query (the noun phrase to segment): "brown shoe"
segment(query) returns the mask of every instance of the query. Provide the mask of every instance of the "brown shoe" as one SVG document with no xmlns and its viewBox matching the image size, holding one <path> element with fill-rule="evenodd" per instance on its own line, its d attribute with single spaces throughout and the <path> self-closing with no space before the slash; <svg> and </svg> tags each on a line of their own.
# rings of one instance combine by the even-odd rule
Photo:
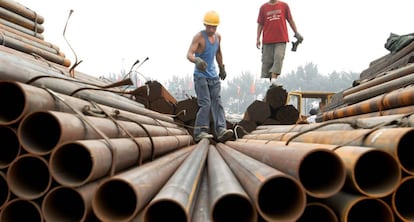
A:
<svg viewBox="0 0 414 222">
<path fill-rule="evenodd" d="M 217 138 L 220 142 L 224 142 L 227 141 L 233 137 L 233 131 L 229 129 L 224 129 L 226 130 L 222 130 L 220 134 L 219 134 Z"/>
</svg>

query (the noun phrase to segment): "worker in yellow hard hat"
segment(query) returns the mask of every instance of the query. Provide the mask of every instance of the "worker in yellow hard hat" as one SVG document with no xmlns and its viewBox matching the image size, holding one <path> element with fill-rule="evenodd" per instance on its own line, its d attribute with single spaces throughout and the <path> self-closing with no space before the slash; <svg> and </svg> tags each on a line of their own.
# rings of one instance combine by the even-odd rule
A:
<svg viewBox="0 0 414 222">
<path fill-rule="evenodd" d="M 225 81 L 226 73 L 224 66 L 222 52 L 220 47 L 221 35 L 215 31 L 220 23 L 220 18 L 217 12 L 213 11 L 208 11 L 204 16 L 203 22 L 205 27 L 205 29 L 197 33 L 193 38 L 187 54 L 187 59 L 191 62 L 195 64 L 194 73 L 194 85 L 199 108 L 196 117 L 194 129 L 194 140 L 197 142 L 204 138 L 213 138 L 212 132 L 214 132 L 217 137 L 216 139 L 221 142 L 231 139 L 233 136 L 233 131 L 226 128 L 226 122 L 225 115 L 221 99 L 221 84 L 220 79 Z M 210 112 L 211 112 L 214 124 L 214 131 L 210 131 Z M 215 60 L 219 68 L 219 72 L 217 72 L 216 65 L 214 61 Z"/>
</svg>

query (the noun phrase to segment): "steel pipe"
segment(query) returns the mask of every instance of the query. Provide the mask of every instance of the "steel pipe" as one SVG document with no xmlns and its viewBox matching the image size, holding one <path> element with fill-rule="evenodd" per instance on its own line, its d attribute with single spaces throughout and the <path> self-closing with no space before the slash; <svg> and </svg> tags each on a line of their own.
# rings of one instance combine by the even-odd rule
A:
<svg viewBox="0 0 414 222">
<path fill-rule="evenodd" d="M 5 29 L 3 29 L 3 26 L 0 26 L 0 34 L 27 44 L 40 49 L 62 57 L 65 57 L 64 54 L 54 48 L 51 47 L 46 44 L 42 44 L 41 42 L 33 40 L 33 38 L 26 38 L 29 36 L 24 37 L 21 35 L 9 31 Z"/>
<path fill-rule="evenodd" d="M 292 177 L 252 158 L 239 152 L 232 148 L 219 142 L 216 146 L 219 152 L 240 182 L 252 201 L 254 202 L 257 210 L 262 218 L 267 221 L 296 221 L 304 211 L 306 203 L 306 192 L 300 183 Z"/>
<path fill-rule="evenodd" d="M 352 146 L 343 146 L 339 147 L 335 145 L 321 144 L 294 142 L 292 142 L 288 145 L 297 148 L 314 148 L 335 150 L 335 152 L 343 161 L 347 172 L 344 188 L 349 191 L 356 192 L 375 198 L 384 197 L 392 193 L 397 187 L 402 176 L 400 168 L 396 160 L 387 152 L 375 148 Z M 283 142 L 272 141 L 267 143 L 283 146 Z"/>
<path fill-rule="evenodd" d="M 395 192 L 392 195 L 392 207 L 397 216 L 403 221 L 413 221 L 414 219 L 414 210 L 413 206 L 414 190 L 414 176 L 408 176 L 403 178 Z"/>
<path fill-rule="evenodd" d="M 42 40 L 44 39 L 44 36 L 40 33 L 34 31 L 26 28 L 22 26 L 6 20 L 2 18 L 0 18 L 0 23 L 11 28 L 19 31 L 28 35 L 29 35 L 33 36 Z"/>
<path fill-rule="evenodd" d="M 212 221 L 210 217 L 209 204 L 208 197 L 209 199 L 208 178 L 207 170 L 204 170 L 202 181 L 200 185 L 199 191 L 198 191 L 196 203 L 195 202 L 191 221 L 194 222 L 208 222 Z M 207 169 L 207 167 L 204 168 Z"/>
<path fill-rule="evenodd" d="M 339 222 L 337 217 L 335 213 L 331 208 L 325 204 L 318 202 L 314 201 L 316 202 L 308 202 L 306 205 L 305 210 L 304 212 L 296 222 Z"/>
<path fill-rule="evenodd" d="M 215 147 L 210 146 L 208 154 L 208 158 L 207 162 L 208 170 L 209 194 L 209 205 L 210 217 L 214 221 L 220 221 L 257 222 L 258 217 L 257 212 L 247 193 L 243 189 L 241 185 Z"/>
<path fill-rule="evenodd" d="M 34 11 L 23 5 L 13 0 L 4 0 L 0 1 L 0 6 L 16 13 L 37 23 L 42 24 L 44 23 L 44 17 L 38 14 Z"/>
<path fill-rule="evenodd" d="M 282 133 L 260 134 L 255 135 L 251 134 L 243 136 L 243 139 L 253 139 L 266 140 L 285 141 L 290 140 L 291 137 L 296 136 L 292 141 L 299 142 L 325 144 L 344 144 L 352 146 L 358 146 L 371 147 L 383 150 L 392 155 L 397 161 L 403 171 L 411 175 L 414 175 L 414 159 L 410 157 L 414 156 L 414 150 L 411 146 L 414 142 L 414 129 L 410 127 L 400 127 L 398 128 L 382 128 L 374 131 L 366 129 L 362 129 L 349 131 L 344 131 L 340 130 L 336 131 L 316 131 L 308 132 L 297 137 L 296 133 Z"/>
<path fill-rule="evenodd" d="M 24 154 L 16 158 L 10 165 L 7 172 L 7 179 L 9 187 L 13 194 L 24 200 L 33 200 L 42 197 L 45 193 L 49 191 L 52 183 L 52 178 L 49 172 L 48 168 L 48 164 L 46 160 L 42 157 L 34 155 L 28 154 Z"/>
<path fill-rule="evenodd" d="M 74 188 L 67 187 L 63 186 L 57 186 L 50 190 L 45 196 L 42 202 L 42 213 L 45 221 L 52 222 L 59 222 L 63 220 L 68 221 L 98 221 L 92 209 L 92 199 L 100 181 L 92 182 L 80 187 Z"/>
<path fill-rule="evenodd" d="M 10 191 L 8 183 L 6 177 L 5 173 L 4 173 L 0 171 L 0 211 L 4 205 L 9 201 L 10 195 Z"/>
<path fill-rule="evenodd" d="M 263 144 L 251 142 L 227 141 L 225 144 L 255 159 L 281 171 L 294 177 L 301 183 L 309 196 L 320 198 L 326 198 L 335 194 L 341 190 L 345 182 L 346 174 L 345 165 L 339 156 L 333 151 L 325 148 L 307 147 L 301 147 L 267 144 Z"/>
<path fill-rule="evenodd" d="M 18 136 L 20 143 L 24 149 L 30 153 L 41 155 L 49 154 L 59 145 L 67 141 L 90 139 L 103 139 L 94 129 L 75 114 L 51 111 L 37 111 L 26 116 L 21 122 L 18 129 Z M 139 125 L 133 122 L 125 121 L 118 121 L 115 124 L 112 120 L 98 117 L 86 116 L 85 118 L 91 122 L 95 128 L 99 130 L 109 138 L 124 138 L 128 137 L 127 132 L 123 131 L 121 127 L 127 130 L 133 137 L 151 137 L 177 135 L 185 135 L 189 133 L 184 128 L 180 129 L 176 128 L 170 128 L 145 124 Z"/>
<path fill-rule="evenodd" d="M 144 210 L 143 215 L 143 221 L 147 222 L 170 221 L 183 221 L 190 222 L 193 208 L 199 188 L 208 153 L 209 143 L 209 139 L 203 139 L 198 143 L 196 147 L 189 155 L 162 188 L 156 196 L 155 196 Z"/>
<path fill-rule="evenodd" d="M 43 222 L 44 219 L 39 206 L 36 202 L 29 200 L 27 200 L 16 198 L 7 203 L 0 212 L 0 221 L 5 222 L 23 221 L 38 222 Z"/>
<path fill-rule="evenodd" d="M 15 129 L 11 127 L 1 126 L 0 127 L 0 139 L 1 143 L 0 156 L 0 169 L 4 169 L 8 167 L 13 160 L 16 159 L 19 154 L 20 154 L 21 148 Z"/>
<path fill-rule="evenodd" d="M 144 208 L 166 183 L 171 176 L 194 149 L 197 145 L 193 145 L 188 147 L 163 156 L 153 161 L 140 166 L 134 167 L 112 177 L 105 179 L 99 186 L 96 191 L 92 201 L 92 207 L 97 217 L 103 221 L 130 221 Z"/>
<path fill-rule="evenodd" d="M 92 109 L 93 105 L 88 101 L 71 96 L 57 93 L 59 97 L 63 98 L 66 103 L 70 105 L 70 107 L 61 101 L 56 99 L 55 97 L 45 90 L 41 88 L 13 81 L 0 81 L 0 100 L 2 104 L 6 104 L 0 110 L 0 125 L 8 125 L 17 124 L 23 117 L 32 112 L 42 110 L 49 110 L 73 113 L 72 108 L 79 111 L 86 111 Z M 164 126 L 165 127 L 179 127 L 174 123 L 174 119 L 149 110 L 143 109 L 139 112 L 135 113 L 123 110 L 119 110 L 109 106 L 99 104 L 100 107 L 106 112 L 118 119 L 127 119 L 144 124 Z"/>
<path fill-rule="evenodd" d="M 70 187 L 75 187 L 83 185 L 94 180 L 108 175 L 110 171 L 112 162 L 113 155 L 109 146 L 105 140 L 80 140 L 76 141 L 70 141 L 59 146 L 51 153 L 49 163 L 49 169 L 52 176 L 58 183 Z M 128 168 L 139 164 L 141 160 L 144 161 L 150 160 L 153 152 L 154 157 L 158 157 L 181 148 L 192 144 L 192 137 L 189 135 L 171 136 L 153 137 L 151 142 L 150 138 L 134 138 L 134 142 L 132 139 L 111 139 L 110 141 L 116 150 L 115 172 L 120 172 Z"/>
<path fill-rule="evenodd" d="M 18 14 L 3 7 L 0 7 L 0 18 L 6 19 L 8 21 L 34 31 L 38 33 L 43 33 L 44 31 L 44 26 L 41 24 L 24 17 L 24 16 Z"/>
<path fill-rule="evenodd" d="M 337 194 L 329 198 L 321 200 L 321 202 L 325 203 L 335 211 L 340 221 L 365 221 L 388 222 L 394 222 L 394 216 L 392 210 L 388 204 L 386 204 L 383 200 L 360 195 L 353 194 L 344 192 L 340 192 Z"/>
</svg>

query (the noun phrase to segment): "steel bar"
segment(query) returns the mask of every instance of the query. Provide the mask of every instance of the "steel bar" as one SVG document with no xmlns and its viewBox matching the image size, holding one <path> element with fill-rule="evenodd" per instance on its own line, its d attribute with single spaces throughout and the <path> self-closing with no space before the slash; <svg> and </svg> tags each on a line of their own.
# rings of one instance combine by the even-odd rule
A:
<svg viewBox="0 0 414 222">
<path fill-rule="evenodd" d="M 11 194 L 10 196 L 10 191 L 8 183 L 6 177 L 5 173 L 4 173 L 0 171 L 0 211 L 4 205 L 9 201 Z"/>
<path fill-rule="evenodd" d="M 364 221 L 387 222 L 394 222 L 394 216 L 391 207 L 382 200 L 377 198 L 373 198 L 361 195 L 358 195 L 344 192 L 340 192 L 334 196 L 326 199 L 322 199 L 321 201 L 333 209 L 336 213 L 340 221 Z"/>
<path fill-rule="evenodd" d="M 195 204 L 194 207 L 191 221 L 194 222 L 210 222 L 212 221 L 210 217 L 209 203 L 208 198 L 209 198 L 208 177 L 207 170 L 204 170 L 203 175 L 202 182 L 201 180 L 200 188 L 197 195 L 197 199 Z M 204 168 L 207 169 L 207 167 Z"/>
<path fill-rule="evenodd" d="M 29 60 L 26 55 L 21 55 L 18 53 L 7 50 L 8 47 L 0 46 L 0 56 L 3 60 L 0 60 L 0 80 L 6 80 L 24 82 L 43 76 L 49 77 L 56 77 L 54 78 L 39 78 L 31 84 L 41 87 L 45 87 L 62 94 L 71 95 L 76 97 L 94 101 L 100 104 L 106 105 L 128 111 L 138 113 L 153 113 L 151 114 L 157 113 L 160 120 L 164 115 L 153 111 L 151 112 L 144 108 L 142 104 L 136 102 L 126 97 L 113 92 L 103 91 L 97 87 L 90 85 L 73 82 L 73 79 L 63 74 L 55 69 L 41 65 L 41 61 Z"/>
<path fill-rule="evenodd" d="M 314 131 L 305 133 L 293 139 L 292 141 L 297 142 L 343 145 L 342 144 L 353 146 L 358 146 L 371 147 L 383 150 L 389 153 L 395 158 L 402 169 L 407 173 L 413 175 L 414 173 L 414 159 L 411 157 L 414 156 L 414 150 L 411 145 L 414 143 L 414 129 L 410 127 L 402 127 L 398 128 L 382 128 L 374 131 L 366 129 L 362 129 L 349 131 L 344 131 L 340 130 L 336 131 Z M 269 134 L 259 134 L 255 135 L 251 134 L 243 136 L 243 139 L 253 139 L 283 141 L 287 141 L 292 137 L 297 135 L 297 133 L 273 133 Z"/>
<path fill-rule="evenodd" d="M 320 222 L 339 222 L 337 217 L 334 211 L 330 207 L 325 204 L 319 202 L 313 201 L 315 202 L 308 202 L 306 205 L 305 211 L 297 221 L 298 222 L 313 222 L 311 221 Z"/>
<path fill-rule="evenodd" d="M 144 210 L 143 215 L 144 222 L 175 221 L 183 221 L 190 222 L 195 201 L 200 184 L 207 157 L 209 145 L 209 139 L 202 139 L 197 145 L 195 149 L 194 149 L 170 178 L 155 197 L 151 201 Z"/>
<path fill-rule="evenodd" d="M 92 207 L 97 217 L 103 221 L 130 221 L 144 208 L 166 183 L 171 176 L 194 149 L 196 145 L 191 146 L 163 156 L 151 162 L 145 164 L 141 166 L 133 167 L 132 168 L 105 180 L 100 184 L 96 191 L 92 201 Z"/>
<path fill-rule="evenodd" d="M 37 111 L 26 116 L 21 122 L 18 129 L 18 136 L 21 146 L 27 151 L 39 155 L 43 155 L 48 154 L 60 144 L 67 141 L 90 139 L 103 139 L 95 130 L 75 114 L 51 111 Z M 109 119 L 98 117 L 87 116 L 85 118 L 92 122 L 94 127 L 98 129 L 109 138 L 127 138 L 128 135 L 121 127 L 125 128 L 133 137 L 150 137 L 176 135 L 185 135 L 189 133 L 184 129 L 172 128 L 143 124 L 139 125 L 133 122 L 125 121 L 116 121 L 116 123 Z"/>
<path fill-rule="evenodd" d="M 392 207 L 397 216 L 403 221 L 413 221 L 414 219 L 414 210 L 413 206 L 414 190 L 414 176 L 407 176 L 402 179 L 398 187 L 394 193 L 392 195 Z"/>
<path fill-rule="evenodd" d="M 34 11 L 21 4 L 16 1 L 12 0 L 4 0 L 0 1 L 0 6 L 14 12 L 31 20 L 40 24 L 43 24 L 44 22 L 44 17 L 40 15 Z"/>
<path fill-rule="evenodd" d="M 15 198 L 7 203 L 0 212 L 0 221 L 5 222 L 19 221 L 42 222 L 44 221 L 44 219 L 39 206 L 36 202 L 30 200 L 26 200 L 18 198 Z"/>
<path fill-rule="evenodd" d="M 288 145 L 297 148 L 314 148 L 335 150 L 335 152 L 344 162 L 347 174 L 344 188 L 353 192 L 357 192 L 372 197 L 383 197 L 392 193 L 398 185 L 402 175 L 401 170 L 396 160 L 387 152 L 375 148 L 352 146 L 343 146 L 339 147 L 336 145 L 320 144 L 310 143 L 292 142 Z M 266 143 L 281 146 L 285 145 L 283 142 L 271 141 L 272 142 L 261 141 Z M 251 142 L 261 142 L 249 140 Z"/>
<path fill-rule="evenodd" d="M 70 187 L 75 187 L 83 185 L 94 180 L 108 175 L 110 171 L 113 156 L 111 152 L 111 149 L 105 140 L 80 140 L 76 141 L 70 141 L 59 146 L 51 153 L 49 161 L 49 169 L 52 176 L 58 183 Z M 147 161 L 151 159 L 152 150 L 155 158 L 192 144 L 192 138 L 189 134 L 181 136 L 171 136 L 153 137 L 152 141 L 148 138 L 134 138 L 135 142 L 131 139 L 111 139 L 110 141 L 116 150 L 115 172 L 120 172 L 130 167 L 139 165 L 140 160 Z"/>
<path fill-rule="evenodd" d="M 2 18 L 17 25 L 19 25 L 23 27 L 33 31 L 37 33 L 43 33 L 44 31 L 44 27 L 43 25 L 22 16 L 7 9 L 3 7 L 0 7 L 0 18 Z"/>
<path fill-rule="evenodd" d="M 220 155 L 214 146 L 210 146 L 209 150 L 207 164 L 208 168 L 209 198 L 210 203 L 209 205 L 210 217 L 214 221 L 220 221 L 257 222 L 258 217 L 256 209 L 248 195 L 243 189 L 239 182 L 230 169 L 224 160 Z"/>
<path fill-rule="evenodd" d="M 45 221 L 52 222 L 59 222 L 63 220 L 68 221 L 98 221 L 92 209 L 92 205 L 91 205 L 93 196 L 98 186 L 101 181 L 99 180 L 87 184 L 83 186 L 75 188 L 68 187 L 64 186 L 57 186 L 50 190 L 45 196 L 42 202 L 42 213 Z"/>
<path fill-rule="evenodd" d="M 79 111 L 87 111 L 92 109 L 95 107 L 89 102 L 72 96 L 56 93 L 59 97 L 63 98 L 65 102 L 71 106 L 70 107 L 55 98 L 47 91 L 41 88 L 13 81 L 0 81 L 0 102 L 5 105 L 0 108 L 0 125 L 10 125 L 18 123 L 25 115 L 31 112 L 42 110 L 50 110 L 73 113 L 71 107 Z M 135 113 L 123 110 L 120 110 L 109 106 L 98 104 L 106 112 L 111 114 L 118 119 L 130 119 L 131 121 L 138 122 L 143 124 L 156 125 L 168 127 L 179 127 L 174 122 L 173 118 L 168 118 L 150 110 L 143 110 L 143 112 Z"/>
<path fill-rule="evenodd" d="M 11 127 L 1 126 L 0 127 L 0 139 L 1 143 L 0 154 L 0 169 L 4 169 L 8 167 L 13 160 L 20 154 L 21 148 L 15 129 Z"/>
<path fill-rule="evenodd" d="M 397 90 L 394 90 L 386 94 L 380 95 L 348 106 L 330 111 L 325 112 L 321 115 L 324 121 L 328 120 L 341 118 L 350 116 L 379 111 L 385 110 L 407 106 L 414 105 L 414 86 L 411 85 L 404 88 L 401 88 Z"/>
<path fill-rule="evenodd" d="M 224 144 L 218 143 L 216 146 L 219 152 L 240 182 L 252 201 L 254 202 L 256 209 L 264 220 L 269 221 L 296 221 L 304 211 L 306 203 L 306 193 L 303 187 L 297 180 L 290 176 L 248 156 L 243 154 Z"/>
<path fill-rule="evenodd" d="M 291 146 L 242 142 L 234 141 L 229 141 L 225 144 L 255 159 L 281 171 L 294 177 L 301 183 L 309 196 L 320 198 L 326 198 L 335 194 L 341 190 L 345 182 L 346 174 L 345 166 L 340 157 L 333 151 L 325 148 L 307 147 L 299 147 Z"/>
<path fill-rule="evenodd" d="M 42 157 L 34 155 L 28 154 L 24 154 L 16 158 L 10 165 L 7 172 L 7 179 L 11 192 L 17 196 L 22 199 L 29 200 L 33 200 L 42 197 L 45 193 L 49 191 L 52 183 L 52 178 L 49 172 L 48 168 L 48 164 L 46 160 Z"/>
</svg>

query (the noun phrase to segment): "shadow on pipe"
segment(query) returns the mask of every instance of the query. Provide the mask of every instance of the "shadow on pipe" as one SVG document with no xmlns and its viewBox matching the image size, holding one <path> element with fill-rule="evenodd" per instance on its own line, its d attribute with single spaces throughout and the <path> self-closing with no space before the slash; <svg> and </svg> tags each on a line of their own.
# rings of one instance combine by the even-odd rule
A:
<svg viewBox="0 0 414 222">
<path fill-rule="evenodd" d="M 306 204 L 306 207 L 304 212 L 297 221 L 298 222 L 338 222 L 338 219 L 335 213 L 330 207 L 325 204 L 318 202 L 310 202 Z"/>
<path fill-rule="evenodd" d="M 17 198 L 12 200 L 8 202 L 0 212 L 0 221 L 5 222 L 25 221 L 36 222 L 42 222 L 43 220 L 43 215 L 41 214 L 41 210 L 37 203 L 33 202 L 35 201 L 25 200 Z"/>
<path fill-rule="evenodd" d="M 10 165 L 7 174 L 7 179 L 10 188 L 13 193 L 17 196 L 23 199 L 28 200 L 32 200 L 38 198 L 42 196 L 48 191 L 50 187 L 52 182 L 52 178 L 49 172 L 48 167 L 48 163 L 44 158 L 37 156 L 29 154 L 25 154 L 16 158 Z"/>
<path fill-rule="evenodd" d="M 200 188 L 197 195 L 197 199 L 195 204 L 194 207 L 191 221 L 194 222 L 211 222 L 208 199 L 209 194 L 208 183 L 208 177 L 207 170 L 204 170 L 202 180 L 200 186 Z M 207 169 L 206 165 L 204 169 Z"/>
<path fill-rule="evenodd" d="M 13 128 L 4 126 L 0 126 L 0 139 L 1 143 L 0 156 L 0 169 L 4 169 L 8 167 L 13 160 L 17 158 L 20 153 L 21 149 L 19 141 L 16 132 Z"/>
<path fill-rule="evenodd" d="M 300 217 L 304 210 L 306 203 L 306 193 L 304 189 L 298 181 L 292 177 L 254 159 L 235 150 L 224 144 L 220 143 L 216 145 L 221 155 L 240 182 L 254 203 L 259 213 L 265 220 L 272 221 L 294 221 Z"/>
<path fill-rule="evenodd" d="M 10 190 L 6 179 L 6 175 L 2 172 L 0 170 L 0 211 L 5 204 L 6 204 L 10 197 Z"/>
<path fill-rule="evenodd" d="M 243 189 L 237 179 L 218 152 L 214 146 L 210 146 L 208 154 L 208 160 L 207 164 L 208 168 L 208 173 L 210 209 L 210 216 L 213 221 L 220 222 L 232 221 L 245 222 L 249 221 L 253 222 L 257 222 L 257 212 L 248 195 Z"/>
<path fill-rule="evenodd" d="M 411 176 L 403 178 L 399 186 L 396 191 L 392 194 L 392 206 L 394 210 L 394 211 L 399 218 L 404 221 L 414 221 L 414 210 L 413 206 L 414 194 L 414 176 Z"/>
</svg>

